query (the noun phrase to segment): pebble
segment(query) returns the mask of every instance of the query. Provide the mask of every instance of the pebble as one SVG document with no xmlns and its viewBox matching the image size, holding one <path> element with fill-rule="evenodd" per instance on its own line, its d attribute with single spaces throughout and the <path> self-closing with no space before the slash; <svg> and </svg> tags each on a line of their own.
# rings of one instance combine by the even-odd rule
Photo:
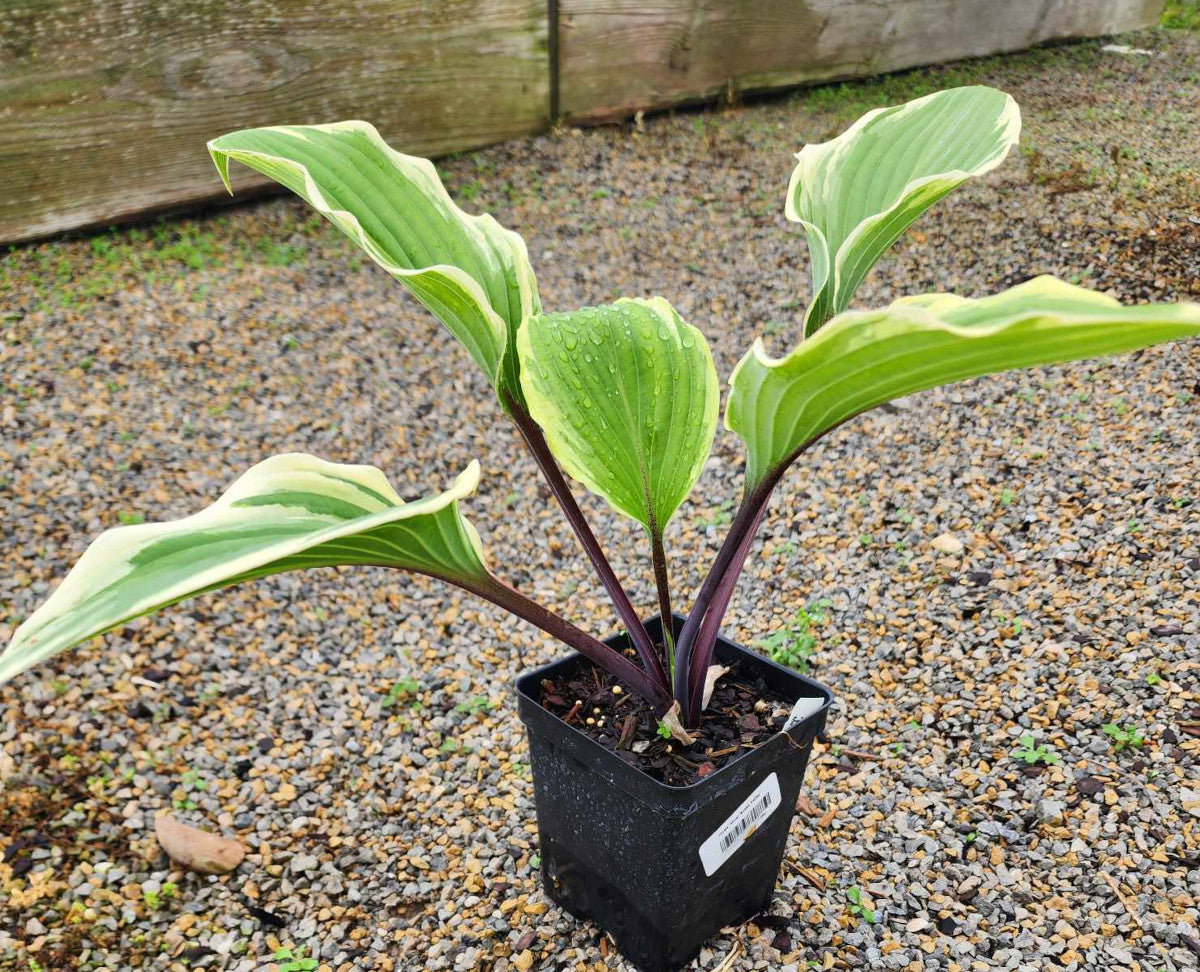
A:
<svg viewBox="0 0 1200 972">
<path fill-rule="evenodd" d="M 1060 823 L 1067 808 L 1066 801 L 1044 798 L 1038 802 L 1038 820 L 1043 823 Z"/>
<path fill-rule="evenodd" d="M 963 543 L 955 535 L 948 533 L 943 533 L 934 538 L 930 543 L 931 548 L 940 553 L 951 555 L 956 555 L 961 553 L 965 549 Z"/>
</svg>

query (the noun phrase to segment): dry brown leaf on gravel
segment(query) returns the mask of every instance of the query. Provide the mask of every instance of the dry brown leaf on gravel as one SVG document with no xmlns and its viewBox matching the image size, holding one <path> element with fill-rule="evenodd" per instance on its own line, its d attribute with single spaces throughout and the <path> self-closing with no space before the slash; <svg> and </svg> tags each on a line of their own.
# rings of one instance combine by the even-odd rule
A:
<svg viewBox="0 0 1200 972">
<path fill-rule="evenodd" d="M 163 849 L 172 860 L 192 870 L 206 874 L 224 874 L 230 872 L 240 864 L 246 853 L 245 847 L 237 840 L 220 836 L 179 822 L 168 813 L 156 818 L 155 829 L 157 838 Z"/>
</svg>

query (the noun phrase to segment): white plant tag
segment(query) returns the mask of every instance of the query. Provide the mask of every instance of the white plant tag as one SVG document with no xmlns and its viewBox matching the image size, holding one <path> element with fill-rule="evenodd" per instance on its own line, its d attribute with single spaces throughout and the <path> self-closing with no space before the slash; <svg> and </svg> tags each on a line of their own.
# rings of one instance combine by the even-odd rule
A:
<svg viewBox="0 0 1200 972">
<path fill-rule="evenodd" d="M 757 830 L 759 826 L 782 802 L 777 774 L 772 772 L 721 825 L 701 845 L 699 853 L 706 876 L 714 874 Z"/>
<path fill-rule="evenodd" d="M 782 730 L 785 732 L 819 710 L 825 702 L 821 697 L 801 697 L 795 704 Z"/>
</svg>

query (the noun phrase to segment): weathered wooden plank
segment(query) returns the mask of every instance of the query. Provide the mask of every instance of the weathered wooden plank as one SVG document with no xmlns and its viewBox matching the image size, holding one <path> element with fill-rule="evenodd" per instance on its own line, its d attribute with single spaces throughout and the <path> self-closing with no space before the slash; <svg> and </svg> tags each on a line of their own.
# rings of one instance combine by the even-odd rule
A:
<svg viewBox="0 0 1200 972">
<path fill-rule="evenodd" d="M 932 63 L 1025 48 L 1051 40 L 1110 34 L 1156 23 L 1164 0 L 559 0 L 559 110 L 572 121 L 600 121 L 647 109 L 712 98 L 732 88 L 746 93 L 816 81 L 869 75 Z"/>
<path fill-rule="evenodd" d="M 231 129 L 267 124 L 320 122 L 356 117 L 374 122 L 393 145 L 412 154 L 435 155 L 494 142 L 545 127 L 550 115 L 546 0 L 27 0 L 0 0 L 0 242 L 23 240 L 217 198 L 223 192 L 205 149 L 206 140 Z M 250 172 L 237 173 L 238 186 L 253 186 Z"/>
</svg>

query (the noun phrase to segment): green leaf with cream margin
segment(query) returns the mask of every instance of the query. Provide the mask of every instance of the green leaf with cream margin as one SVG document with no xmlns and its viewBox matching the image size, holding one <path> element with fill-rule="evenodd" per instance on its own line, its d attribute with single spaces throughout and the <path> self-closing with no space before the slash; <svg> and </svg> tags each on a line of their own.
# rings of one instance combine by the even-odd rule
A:
<svg viewBox="0 0 1200 972">
<path fill-rule="evenodd" d="M 52 655 L 99 634 L 188 597 L 268 575 L 296 569 L 348 565 L 374 565 L 403 568 L 467 585 L 488 578 L 476 531 L 458 512 L 458 501 L 474 491 L 479 479 L 479 465 L 473 461 L 446 492 L 405 504 L 378 469 L 369 466 L 337 464 L 302 454 L 285 454 L 262 461 L 236 480 L 212 506 L 193 516 L 171 522 L 120 527 L 105 532 L 93 542 L 49 599 L 19 627 L 0 659 L 1 683 Z"/>
<path fill-rule="evenodd" d="M 902 298 L 881 310 L 844 312 L 782 359 L 769 357 L 760 338 L 732 373 L 725 424 L 748 445 L 747 492 L 783 470 L 803 448 L 840 423 L 868 409 L 911 393 L 969 378 L 1007 370 L 1125 352 L 1200 334 L 1200 303 L 1123 306 L 1110 297 L 1045 276 L 983 299 L 967 299 L 946 293 Z"/>
<path fill-rule="evenodd" d="M 787 192 L 785 215 L 805 228 L 810 249 L 814 293 L 805 317 L 805 334 L 811 334 L 847 306 L 868 271 L 908 226 L 932 205 L 972 176 L 981 175 L 1000 165 L 1020 136 L 1020 112 L 1013 98 L 1000 91 L 979 85 L 945 90 L 901 105 L 870 111 L 832 141 L 807 145 L 799 153 Z"/>
<path fill-rule="evenodd" d="M 387 145 L 373 126 L 358 120 L 325 125 L 269 127 L 232 132 L 207 143 L 226 188 L 230 188 L 228 165 L 231 158 L 267 176 L 304 198 L 409 290 L 455 335 L 482 369 L 503 403 L 506 392 L 521 400 L 515 341 L 516 330 L 524 319 L 540 311 L 537 283 L 521 236 L 503 228 L 489 215 L 467 215 L 450 199 L 430 160 L 402 154 Z"/>
<path fill-rule="evenodd" d="M 658 537 L 696 482 L 712 447 L 719 407 L 719 383 L 708 345 L 700 331 L 683 321 L 666 300 L 660 297 L 648 299 L 621 299 L 613 304 L 533 317 L 521 327 L 518 338 L 525 396 L 531 415 L 542 428 L 551 450 L 570 475 Z"/>
</svg>

